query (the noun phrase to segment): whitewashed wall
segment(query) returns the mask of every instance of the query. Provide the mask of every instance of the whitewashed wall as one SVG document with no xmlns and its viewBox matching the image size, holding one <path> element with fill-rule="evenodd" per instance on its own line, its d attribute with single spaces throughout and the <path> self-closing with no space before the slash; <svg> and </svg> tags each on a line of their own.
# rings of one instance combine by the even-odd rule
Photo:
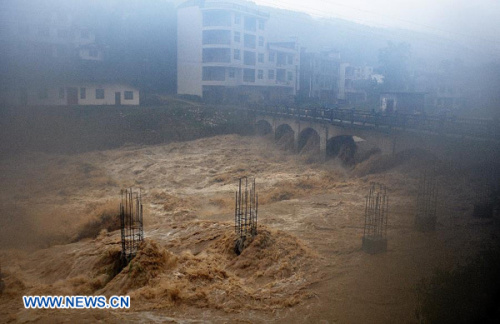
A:
<svg viewBox="0 0 500 324">
<path fill-rule="evenodd" d="M 78 105 L 115 105 L 115 92 L 120 92 L 121 100 L 121 105 L 139 105 L 140 99 L 138 90 L 130 86 L 114 84 L 82 84 L 78 86 Z M 96 89 L 104 89 L 104 99 L 96 99 Z M 124 95 L 125 91 L 133 91 L 133 100 L 126 100 Z M 86 95 L 85 99 L 81 99 L 81 88 L 85 88 Z"/>
<path fill-rule="evenodd" d="M 68 104 L 68 88 L 77 88 L 77 105 L 115 105 L 115 93 L 120 91 L 121 105 L 140 105 L 140 95 L 139 90 L 131 86 L 120 84 L 97 84 L 85 83 L 83 84 L 51 85 L 43 86 L 29 86 L 25 87 L 26 95 L 26 105 L 50 105 L 55 106 Z M 1 103 L 11 105 L 23 105 L 21 98 L 21 88 L 0 89 L 0 99 Z M 104 99 L 96 99 L 96 89 L 104 89 Z M 125 91 L 132 91 L 133 95 L 133 99 L 129 100 L 125 100 Z M 85 88 L 86 95 L 84 99 L 81 99 L 81 88 Z M 47 97 L 42 99 L 39 94 L 46 91 Z M 60 89 L 63 88 L 64 96 L 60 97 Z"/>
</svg>

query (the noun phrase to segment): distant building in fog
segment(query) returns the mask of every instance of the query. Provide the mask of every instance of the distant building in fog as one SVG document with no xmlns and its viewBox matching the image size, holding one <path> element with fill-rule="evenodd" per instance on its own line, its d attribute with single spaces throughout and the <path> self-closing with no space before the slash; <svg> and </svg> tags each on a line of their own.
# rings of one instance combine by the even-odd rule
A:
<svg viewBox="0 0 500 324">
<path fill-rule="evenodd" d="M 338 98 L 339 102 L 350 103 L 352 104 L 365 101 L 367 97 L 365 90 L 359 88 L 357 85 L 361 80 L 370 80 L 374 77 L 373 67 L 369 66 L 353 66 L 348 63 L 341 63 L 339 69 Z"/>
<path fill-rule="evenodd" d="M 103 62 L 105 58 L 103 46 L 96 43 L 96 36 L 90 28 L 80 26 L 75 23 L 69 8 L 54 9 L 54 7 L 35 2 L 29 6 L 12 2 L 0 4 L 0 40 L 2 47 L 0 54 L 1 68 L 0 72 L 4 77 L 0 84 L 0 103 L 13 105 L 139 105 L 139 90 L 119 80 L 115 80 L 113 75 L 104 75 Z"/>
<path fill-rule="evenodd" d="M 294 96 L 299 88 L 299 65 L 300 55 L 297 42 L 268 43 L 267 39 L 266 24 L 270 15 L 262 11 L 260 7 L 251 2 L 232 0 L 220 1 L 204 0 L 190 0 L 178 6 L 178 43 L 177 94 L 196 95 L 212 101 L 273 101 L 288 100 Z"/>
<path fill-rule="evenodd" d="M 22 57 L 27 60 L 35 60 L 39 62 L 52 59 L 62 60 L 78 58 L 82 59 L 103 60 L 102 48 L 95 44 L 96 38 L 91 29 L 79 26 L 74 23 L 71 13 L 64 10 L 56 11 L 46 10 L 36 7 L 16 7 L 5 3 L 0 9 L 0 38 L 4 52 L 7 57 Z M 83 49 L 87 49 L 85 55 Z"/>
<path fill-rule="evenodd" d="M 424 113 L 425 99 L 426 93 L 422 92 L 403 92 L 384 92 L 380 94 L 380 112 L 387 114 L 397 113 L 408 114 L 417 114 Z"/>
<path fill-rule="evenodd" d="M 317 53 L 310 53 L 303 50 L 300 56 L 300 97 L 303 99 L 311 99 L 318 100 L 322 102 L 335 103 L 337 98 L 338 90 L 340 53 L 335 51 L 325 51 Z"/>
<path fill-rule="evenodd" d="M 462 75 L 458 75 L 458 71 L 444 71 L 437 69 L 432 71 L 420 72 L 416 80 L 416 89 L 420 91 L 424 91 L 428 93 L 426 102 L 426 106 L 429 112 L 434 113 L 445 113 L 443 112 L 455 113 L 460 110 L 465 108 L 466 100 L 466 90 L 471 86 L 467 84 L 467 78 Z"/>
</svg>

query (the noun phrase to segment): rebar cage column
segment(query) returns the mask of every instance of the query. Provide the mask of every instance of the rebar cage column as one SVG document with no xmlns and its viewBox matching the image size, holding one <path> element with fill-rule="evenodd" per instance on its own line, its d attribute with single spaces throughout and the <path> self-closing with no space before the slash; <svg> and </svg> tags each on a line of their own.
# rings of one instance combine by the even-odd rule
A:
<svg viewBox="0 0 500 324">
<path fill-rule="evenodd" d="M 250 181 L 250 188 L 249 185 L 249 181 L 247 177 L 239 178 L 238 189 L 235 193 L 235 232 L 238 237 L 236 241 L 235 252 L 239 255 L 243 249 L 245 238 L 249 235 L 253 236 L 257 235 L 258 207 L 258 195 L 256 192 L 255 178 Z"/>
<path fill-rule="evenodd" d="M 365 213 L 364 230 L 362 242 L 362 247 L 364 251 L 370 254 L 384 252 L 387 250 L 387 224 L 388 214 L 389 198 L 386 187 L 382 184 L 372 183 L 369 192 L 365 200 Z"/>
<path fill-rule="evenodd" d="M 134 193 L 131 188 L 127 189 L 121 191 L 120 216 L 121 234 L 122 254 L 122 258 L 128 262 L 136 255 L 139 244 L 143 241 L 144 236 L 143 231 L 143 213 L 142 196 L 141 191 Z"/>
</svg>

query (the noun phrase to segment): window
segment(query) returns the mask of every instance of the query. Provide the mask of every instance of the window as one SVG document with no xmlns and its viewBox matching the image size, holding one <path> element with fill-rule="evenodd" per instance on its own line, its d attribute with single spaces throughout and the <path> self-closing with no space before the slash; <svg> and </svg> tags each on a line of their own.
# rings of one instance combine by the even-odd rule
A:
<svg viewBox="0 0 500 324">
<path fill-rule="evenodd" d="M 84 87 L 80 88 L 80 99 L 86 99 L 86 88 L 82 88 Z"/>
<path fill-rule="evenodd" d="M 89 52 L 89 56 L 92 57 L 98 57 L 98 50 L 96 49 L 90 49 Z"/>
<path fill-rule="evenodd" d="M 286 54 L 282 52 L 278 52 L 277 55 L 276 62 L 278 66 L 282 66 L 286 64 Z"/>
<path fill-rule="evenodd" d="M 291 65 L 292 63 L 293 65 L 293 55 L 289 54 L 287 56 L 287 64 Z"/>
<path fill-rule="evenodd" d="M 353 78 L 354 76 L 354 68 L 350 66 L 348 67 L 346 67 L 345 72 L 346 77 Z"/>
<path fill-rule="evenodd" d="M 240 51 L 239 49 L 235 49 L 234 52 L 234 60 L 240 60 Z"/>
<path fill-rule="evenodd" d="M 96 89 L 96 99 L 104 99 L 104 89 Z"/>
<path fill-rule="evenodd" d="M 264 20 L 260 19 L 258 21 L 258 27 L 260 30 L 264 30 L 265 26 L 265 24 Z"/>
<path fill-rule="evenodd" d="M 235 71 L 234 69 L 230 69 L 229 72 L 229 78 L 235 78 Z"/>
<path fill-rule="evenodd" d="M 203 67 L 202 74 L 202 80 L 205 81 L 225 81 L 225 68 L 223 67 Z"/>
<path fill-rule="evenodd" d="M 270 52 L 269 55 L 269 62 L 274 62 L 275 60 L 275 52 Z"/>
<path fill-rule="evenodd" d="M 241 36 L 240 32 L 234 32 L 234 42 L 240 42 L 240 38 Z"/>
<path fill-rule="evenodd" d="M 246 82 L 255 82 L 255 70 L 253 69 L 243 69 L 243 81 Z"/>
<path fill-rule="evenodd" d="M 234 19 L 234 24 L 240 24 L 241 22 L 241 15 L 237 14 L 235 14 Z"/>
<path fill-rule="evenodd" d="M 291 72 L 287 72 L 287 77 L 288 81 L 292 81 L 293 79 L 293 73 Z"/>
<path fill-rule="evenodd" d="M 276 80 L 279 82 L 285 82 L 286 74 L 286 73 L 285 69 L 277 69 L 276 76 Z"/>
<path fill-rule="evenodd" d="M 258 79 L 263 79 L 263 74 L 264 76 L 263 70 L 258 70 L 258 77 L 257 75 Z"/>
<path fill-rule="evenodd" d="M 38 98 L 41 99 L 47 99 L 48 97 L 48 89 L 46 88 L 41 88 L 40 90 L 39 88 L 38 94 Z"/>
<path fill-rule="evenodd" d="M 59 90 L 59 99 L 64 99 L 65 97 L 65 89 L 62 87 L 60 87 Z"/>
<path fill-rule="evenodd" d="M 229 63 L 231 61 L 230 56 L 230 49 L 228 48 L 204 48 L 202 54 L 202 59 L 204 63 L 208 62 Z"/>
<path fill-rule="evenodd" d="M 231 32 L 227 30 L 204 30 L 202 36 L 202 42 L 204 45 L 207 44 L 216 44 L 229 45 L 231 42 Z"/>
<path fill-rule="evenodd" d="M 133 91 L 124 91 L 124 99 L 127 100 L 133 100 Z"/>
<path fill-rule="evenodd" d="M 252 17 L 245 17 L 245 19 L 244 26 L 245 30 L 252 31 L 256 31 L 256 18 Z"/>
<path fill-rule="evenodd" d="M 248 51 L 244 51 L 244 64 L 247 65 L 256 65 L 256 53 L 254 52 Z"/>
<path fill-rule="evenodd" d="M 203 26 L 231 26 L 231 13 L 225 10 L 211 10 L 209 11 L 205 11 L 203 14 Z"/>
<path fill-rule="evenodd" d="M 255 35 L 245 34 L 244 37 L 244 46 L 247 48 L 256 48 L 256 37 Z"/>
<path fill-rule="evenodd" d="M 264 46 L 264 37 L 260 36 L 259 37 L 258 45 L 260 46 Z"/>
<path fill-rule="evenodd" d="M 264 55 L 263 53 L 259 53 L 258 56 L 258 62 L 260 63 L 264 63 Z"/>
<path fill-rule="evenodd" d="M 268 70 L 268 79 L 272 79 L 271 80 L 275 78 L 275 71 L 273 70 Z"/>
</svg>

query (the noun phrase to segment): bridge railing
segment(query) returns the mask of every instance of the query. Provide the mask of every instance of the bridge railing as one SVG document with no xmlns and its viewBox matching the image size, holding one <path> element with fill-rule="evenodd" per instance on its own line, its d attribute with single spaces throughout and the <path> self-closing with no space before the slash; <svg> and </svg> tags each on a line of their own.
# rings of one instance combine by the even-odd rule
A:
<svg viewBox="0 0 500 324">
<path fill-rule="evenodd" d="M 500 138 L 500 126 L 498 121 L 483 119 L 462 118 L 451 116 L 425 115 L 427 114 L 403 114 L 399 113 L 387 114 L 351 109 L 302 108 L 283 106 L 273 106 L 263 107 L 252 107 L 248 109 L 263 114 L 278 116 L 285 116 L 314 121 L 326 122 L 339 125 L 354 125 L 359 127 L 376 128 L 384 128 L 409 129 L 433 133 L 496 139 Z"/>
</svg>

